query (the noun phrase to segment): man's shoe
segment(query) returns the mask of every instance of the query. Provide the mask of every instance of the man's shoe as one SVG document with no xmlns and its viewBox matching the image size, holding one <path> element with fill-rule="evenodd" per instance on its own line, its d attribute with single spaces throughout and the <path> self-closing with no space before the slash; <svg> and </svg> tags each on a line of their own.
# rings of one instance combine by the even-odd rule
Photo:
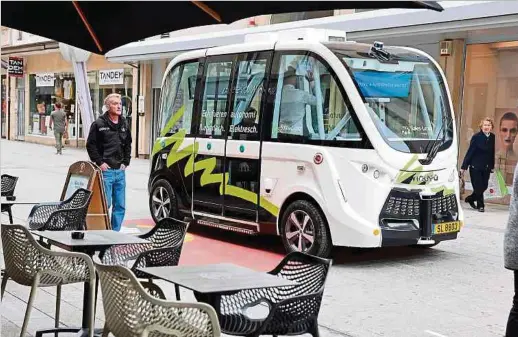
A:
<svg viewBox="0 0 518 337">
<path fill-rule="evenodd" d="M 467 201 L 473 209 L 477 209 L 478 208 L 475 203 L 474 201 L 470 200 Z"/>
<path fill-rule="evenodd" d="M 485 211 L 484 207 L 482 207 L 477 210 L 480 212 L 485 212 Z"/>
</svg>

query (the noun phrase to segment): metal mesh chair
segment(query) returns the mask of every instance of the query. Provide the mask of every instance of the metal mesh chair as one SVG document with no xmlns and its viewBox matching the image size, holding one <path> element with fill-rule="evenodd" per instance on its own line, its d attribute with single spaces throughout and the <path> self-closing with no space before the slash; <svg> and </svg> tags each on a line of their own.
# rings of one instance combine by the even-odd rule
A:
<svg viewBox="0 0 518 337">
<path fill-rule="evenodd" d="M 219 337 L 221 333 L 216 314 L 212 307 L 203 303 L 191 303 L 161 300 L 153 297 L 146 292 L 133 273 L 128 268 L 121 266 L 111 266 L 94 264 L 99 275 L 105 316 L 105 326 L 103 330 L 103 337 L 107 337 L 109 332 L 118 337 L 163 337 L 170 336 L 179 337 L 183 336 L 196 337 Z"/>
<path fill-rule="evenodd" d="M 268 273 L 297 282 L 297 285 L 285 287 L 244 290 L 231 295 L 221 295 L 220 302 L 220 308 L 215 308 L 219 315 L 222 332 L 226 334 L 250 336 L 269 335 L 295 335 L 309 333 L 315 337 L 319 336 L 318 325 L 318 316 L 323 295 L 326 278 L 331 265 L 331 260 L 325 259 L 299 252 L 292 252 L 285 257 L 276 268 Z M 263 318 L 253 318 L 248 314 L 248 310 L 258 306 L 267 307 L 269 313 Z"/>
<path fill-rule="evenodd" d="M 95 270 L 92 259 L 88 255 L 81 253 L 51 251 L 39 245 L 27 228 L 21 225 L 13 225 L 1 224 L 1 235 L 3 247 L 6 273 L 2 279 L 1 294 L 2 299 L 6 287 L 8 276 L 20 285 L 31 286 L 30 295 L 20 336 L 25 336 L 37 287 L 44 287 L 57 286 L 55 328 L 59 327 L 60 302 L 61 298 L 61 286 L 65 284 L 89 282 L 92 301 L 95 293 Z M 91 320 L 90 325 L 90 337 L 93 337 L 94 325 L 94 310 L 93 305 L 89 308 Z"/>
<path fill-rule="evenodd" d="M 18 177 L 13 176 L 5 174 L 4 174 L 2 175 L 1 176 L 1 196 L 14 196 L 14 192 L 18 179 Z M 12 224 L 13 222 L 12 209 L 11 211 L 12 205 L 2 204 L 1 207 L 1 213 L 5 212 L 8 214 L 10 223 Z"/>
<path fill-rule="evenodd" d="M 165 296 L 159 286 L 154 284 L 150 275 L 145 274 L 137 270 L 139 268 L 165 266 L 174 266 L 178 265 L 185 237 L 189 223 L 172 218 L 161 219 L 149 232 L 138 236 L 151 242 L 150 244 L 133 244 L 114 246 L 106 250 L 100 257 L 103 264 L 125 266 L 131 269 L 137 278 L 142 278 L 149 279 L 142 284 L 150 293 L 159 298 L 165 299 Z M 179 287 L 175 285 L 176 298 L 180 301 L 179 292 Z"/>
<path fill-rule="evenodd" d="M 81 188 L 74 192 L 72 196 L 66 200 L 60 202 L 48 203 L 42 203 L 33 207 L 29 216 L 28 220 L 29 228 L 35 230 L 84 230 L 86 227 L 86 217 L 91 198 L 92 191 Z"/>
</svg>

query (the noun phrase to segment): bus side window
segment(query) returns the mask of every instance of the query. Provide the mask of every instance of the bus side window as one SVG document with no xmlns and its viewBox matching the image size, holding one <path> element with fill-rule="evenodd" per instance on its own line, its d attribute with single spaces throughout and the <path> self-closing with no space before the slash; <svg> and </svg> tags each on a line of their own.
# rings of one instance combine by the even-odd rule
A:
<svg viewBox="0 0 518 337">
<path fill-rule="evenodd" d="M 166 78 L 161 94 L 160 105 L 160 136 L 165 136 L 173 134 L 177 132 L 181 129 L 185 130 L 187 135 L 191 134 L 193 107 L 194 100 L 189 96 L 189 78 L 196 75 L 198 71 L 199 62 L 189 62 L 176 67 L 172 70 Z"/>
<path fill-rule="evenodd" d="M 230 125 L 228 138 L 236 140 L 259 140 L 259 120 L 262 100 L 263 86 L 265 80 L 267 59 L 255 59 L 247 61 L 240 61 L 238 64 L 237 81 L 230 119 Z"/>
<path fill-rule="evenodd" d="M 323 141 L 361 141 L 362 138 L 354 121 L 338 84 L 329 67 L 308 53 L 291 55 L 287 54 L 281 55 L 277 63 L 277 68 L 273 70 L 272 80 L 277 80 L 273 108 L 272 133 L 271 138 L 285 141 L 305 139 Z"/>
<path fill-rule="evenodd" d="M 228 106 L 228 101 L 230 86 L 230 79 L 232 71 L 232 61 L 212 62 L 209 60 L 206 67 L 207 67 L 204 77 L 204 88 L 201 103 L 202 104 L 198 136 L 207 136 L 217 138 L 221 138 L 225 130 L 225 120 L 227 116 Z"/>
</svg>

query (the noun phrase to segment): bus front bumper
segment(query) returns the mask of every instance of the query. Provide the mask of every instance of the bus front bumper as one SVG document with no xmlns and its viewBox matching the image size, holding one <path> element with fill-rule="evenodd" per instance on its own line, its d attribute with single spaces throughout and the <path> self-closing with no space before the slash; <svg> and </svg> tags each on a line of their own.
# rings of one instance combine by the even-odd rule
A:
<svg viewBox="0 0 518 337">
<path fill-rule="evenodd" d="M 395 246 L 423 245 L 428 245 L 435 244 L 441 241 L 449 240 L 453 240 L 457 238 L 459 232 L 455 232 L 442 234 L 434 235 L 428 238 L 422 238 L 419 229 L 398 229 L 382 228 L 381 230 L 382 240 L 381 245 L 382 247 Z"/>
</svg>

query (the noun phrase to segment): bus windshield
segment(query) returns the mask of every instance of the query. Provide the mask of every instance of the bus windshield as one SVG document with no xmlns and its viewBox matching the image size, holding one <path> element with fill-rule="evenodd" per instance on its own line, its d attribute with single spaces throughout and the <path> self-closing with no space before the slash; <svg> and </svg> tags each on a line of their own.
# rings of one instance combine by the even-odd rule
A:
<svg viewBox="0 0 518 337">
<path fill-rule="evenodd" d="M 417 153 L 428 152 L 431 144 L 436 140 L 442 142 L 439 150 L 443 150 L 451 145 L 453 137 L 452 117 L 446 89 L 441 75 L 434 64 L 426 57 L 402 48 L 387 47 L 383 49 L 390 56 L 384 57 L 370 51 L 370 45 L 362 44 L 344 44 L 328 46 L 343 63 L 349 72 L 363 99 L 365 105 L 378 130 L 385 141 L 393 148 L 402 152 Z"/>
</svg>

